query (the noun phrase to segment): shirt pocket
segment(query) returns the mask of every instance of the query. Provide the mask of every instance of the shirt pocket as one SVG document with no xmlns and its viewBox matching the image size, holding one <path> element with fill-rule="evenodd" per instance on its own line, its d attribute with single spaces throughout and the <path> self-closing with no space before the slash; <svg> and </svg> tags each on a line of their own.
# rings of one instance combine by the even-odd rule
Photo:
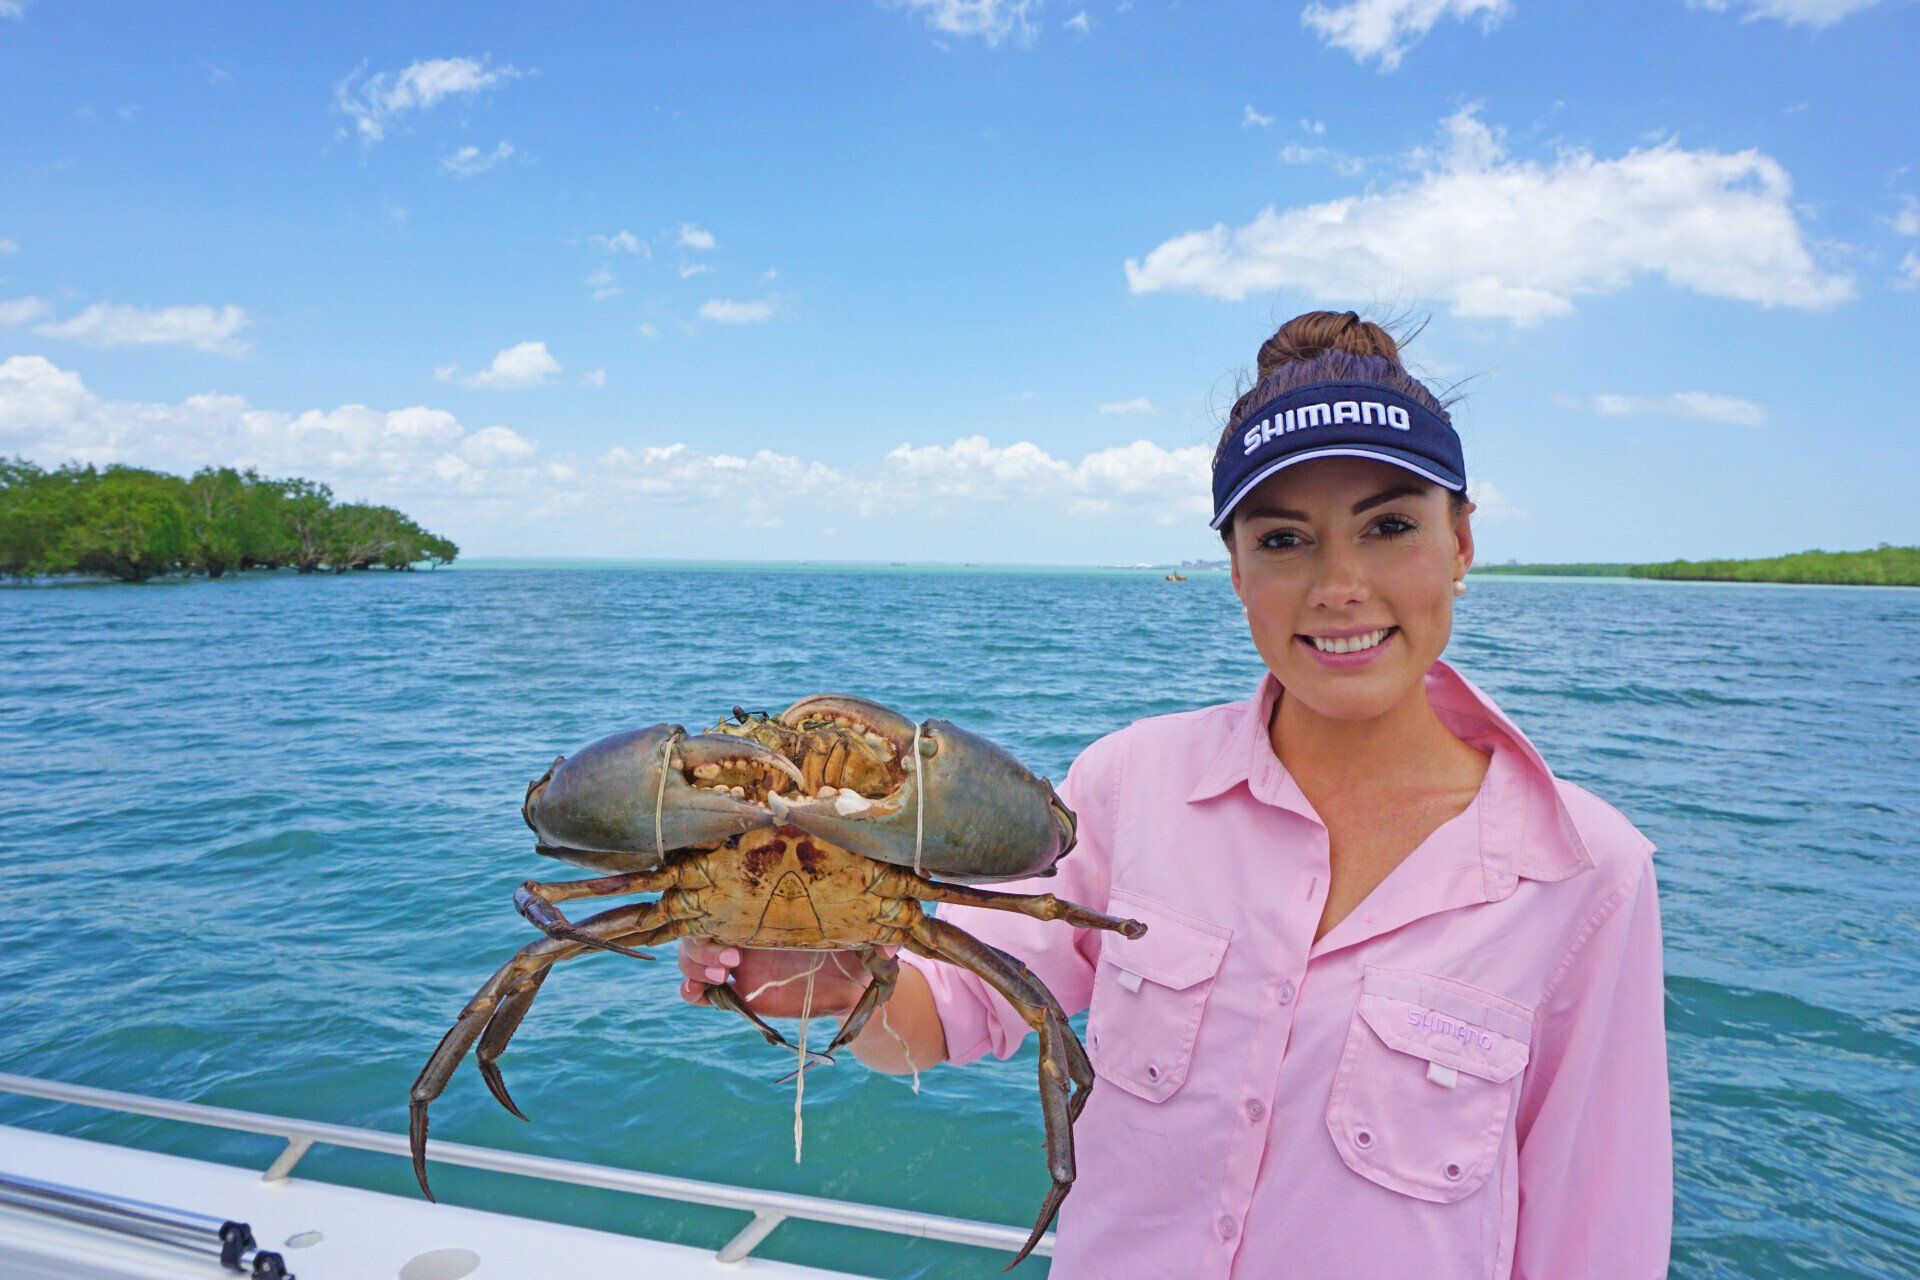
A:
<svg viewBox="0 0 1920 1280">
<path fill-rule="evenodd" d="M 1187 1077 L 1204 1008 L 1233 930 L 1178 911 L 1132 891 L 1112 890 L 1108 911 L 1138 919 L 1147 926 L 1147 933 L 1131 941 L 1114 934 L 1103 940 L 1089 1011 L 1087 1047 L 1098 1076 L 1147 1101 L 1162 1102 L 1178 1090 Z"/>
<path fill-rule="evenodd" d="M 1449 1204 L 1470 1195 L 1486 1180 L 1500 1153 L 1518 1086 L 1516 1079 L 1528 1061 L 1533 1010 L 1497 995 L 1436 974 L 1382 969 L 1363 965 L 1362 986 L 1328 1104 L 1327 1123 L 1338 1152 L 1351 1169 L 1381 1186 L 1424 1200 Z"/>
</svg>

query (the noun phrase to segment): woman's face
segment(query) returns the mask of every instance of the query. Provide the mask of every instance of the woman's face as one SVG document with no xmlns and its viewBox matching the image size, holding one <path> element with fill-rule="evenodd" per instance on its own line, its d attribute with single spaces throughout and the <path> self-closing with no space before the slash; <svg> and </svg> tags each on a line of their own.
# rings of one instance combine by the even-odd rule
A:
<svg viewBox="0 0 1920 1280">
<path fill-rule="evenodd" d="M 1447 490 L 1393 465 L 1361 458 L 1323 458 L 1294 465 L 1262 483 L 1235 508 L 1230 544 L 1233 586 L 1245 605 L 1255 645 L 1290 697 L 1329 719 L 1360 720 L 1381 716 L 1414 694 L 1450 639 L 1455 580 L 1463 579 L 1474 554 L 1467 509 L 1455 517 Z"/>
</svg>

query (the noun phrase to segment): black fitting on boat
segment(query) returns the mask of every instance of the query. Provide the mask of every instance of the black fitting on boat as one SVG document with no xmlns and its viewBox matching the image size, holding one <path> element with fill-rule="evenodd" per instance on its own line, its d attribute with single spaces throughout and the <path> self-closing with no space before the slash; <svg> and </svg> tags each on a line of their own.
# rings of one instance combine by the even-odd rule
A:
<svg viewBox="0 0 1920 1280">
<path fill-rule="evenodd" d="M 285 1269 L 285 1265 L 281 1255 L 271 1252 L 260 1252 L 255 1255 L 252 1274 L 255 1280 L 295 1280 L 294 1276 Z"/>
<path fill-rule="evenodd" d="M 237 1271 L 242 1270 L 242 1257 L 248 1251 L 257 1248 L 257 1243 L 248 1223 L 226 1220 L 219 1229 L 218 1234 L 221 1245 L 220 1264 L 225 1268 Z"/>
</svg>

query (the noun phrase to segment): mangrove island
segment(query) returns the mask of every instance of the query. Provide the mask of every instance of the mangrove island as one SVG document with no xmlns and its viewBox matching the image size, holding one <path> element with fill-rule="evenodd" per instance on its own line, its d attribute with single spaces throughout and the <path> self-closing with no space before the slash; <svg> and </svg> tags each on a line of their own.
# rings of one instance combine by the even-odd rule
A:
<svg viewBox="0 0 1920 1280">
<path fill-rule="evenodd" d="M 335 502 L 329 486 L 305 479 L 267 479 L 250 470 L 206 467 L 187 478 L 135 467 L 68 464 L 50 472 L 23 459 L 0 459 L 0 576 L 103 575 L 132 583 L 175 572 L 217 578 L 234 571 L 291 568 L 300 573 L 371 569 L 410 570 L 424 561 L 430 568 L 452 562 L 459 551 L 453 542 L 427 531 L 394 507 Z"/>
<path fill-rule="evenodd" d="M 1545 576 L 1624 577 L 1699 581 L 1898 586 L 1920 586 L 1920 547 L 1882 544 L 1873 549 L 1849 552 L 1806 551 L 1767 558 L 1693 561 L 1679 560 L 1648 564 L 1608 563 L 1475 565 L 1473 573 Z"/>
</svg>

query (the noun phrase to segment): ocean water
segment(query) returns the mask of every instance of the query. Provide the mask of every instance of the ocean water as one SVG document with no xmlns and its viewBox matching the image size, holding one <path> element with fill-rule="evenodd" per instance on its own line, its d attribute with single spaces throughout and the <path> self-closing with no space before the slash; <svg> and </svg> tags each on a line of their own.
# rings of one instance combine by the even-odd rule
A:
<svg viewBox="0 0 1920 1280">
<path fill-rule="evenodd" d="M 659 568 L 515 569 L 0 589 L 0 1003 L 0 1071 L 402 1131 L 409 1082 L 460 1004 L 529 931 L 509 903 L 520 879 L 553 873 L 517 815 L 525 783 L 558 754 L 612 731 L 665 719 L 703 727 L 735 705 L 773 709 L 804 693 L 845 688 L 986 732 L 1056 779 L 1084 743 L 1137 717 L 1245 696 L 1260 671 L 1223 575 L 1170 584 L 1144 573 Z M 1514 714 L 1558 771 L 1614 802 L 1660 846 L 1678 1171 L 1675 1277 L 1916 1277 L 1920 1264 L 1920 591 L 1476 578 L 1448 656 Z M 1032 1056 L 928 1073 L 919 1092 L 850 1064 L 809 1075 L 805 1163 L 793 1163 L 788 1064 L 735 1019 L 678 1002 L 673 968 L 602 954 L 557 971 L 502 1063 L 530 1126 L 499 1110 L 468 1066 L 433 1109 L 438 1138 L 1027 1225 L 1045 1186 Z M 447 1200 L 717 1247 L 743 1216 L 439 1167 L 435 1186 Z M 763 1252 L 888 1277 L 995 1276 L 1005 1259 L 992 1253 L 787 1223 Z M 0 1121 L 264 1167 L 277 1141 L 0 1097 Z M 412 1195 L 404 1161 L 319 1149 L 301 1174 Z"/>
</svg>

